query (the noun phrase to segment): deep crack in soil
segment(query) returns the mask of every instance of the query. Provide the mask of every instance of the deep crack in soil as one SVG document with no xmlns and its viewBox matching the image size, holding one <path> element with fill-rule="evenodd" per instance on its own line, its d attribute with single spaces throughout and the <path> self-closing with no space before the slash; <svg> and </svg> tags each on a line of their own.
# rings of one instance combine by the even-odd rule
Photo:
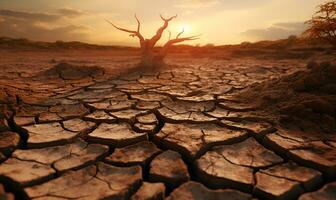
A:
<svg viewBox="0 0 336 200">
<path fill-rule="evenodd" d="M 271 95 L 268 88 L 276 89 L 277 84 L 307 72 L 306 64 L 301 61 L 293 61 L 217 60 L 200 59 L 190 64 L 186 61 L 174 61 L 180 64 L 157 69 L 134 69 L 132 61 L 124 64 L 123 71 L 118 71 L 119 66 L 111 66 L 115 60 L 105 61 L 101 57 L 91 60 L 95 67 L 78 66 L 64 62 L 55 66 L 40 58 L 36 62 L 51 69 L 31 68 L 10 68 L 16 63 L 14 58 L 2 64 L 5 68 L 1 75 L 0 161 L 0 195 L 6 198 L 27 199 L 158 199 L 296 199 L 305 200 L 317 197 L 328 199 L 335 198 L 336 184 L 336 139 L 334 129 L 325 134 L 320 127 L 313 133 L 305 131 L 308 127 L 295 129 L 288 122 L 303 122 L 302 108 L 289 107 L 284 102 L 285 96 L 279 96 L 280 89 Z M 322 120 L 332 121 L 335 113 L 334 107 L 325 104 L 336 99 L 333 93 L 320 102 L 306 103 L 307 107 L 313 107 L 312 112 L 318 111 Z M 281 101 L 280 114 L 275 108 L 265 104 L 266 100 Z M 296 83 L 294 90 L 307 90 L 307 84 L 316 83 L 310 78 L 309 83 Z M 335 79 L 328 82 L 329 91 L 334 91 Z M 257 101 L 258 92 L 264 95 L 263 101 Z M 313 71 L 321 65 L 315 64 Z M 278 79 L 270 81 L 270 77 Z"/>
</svg>

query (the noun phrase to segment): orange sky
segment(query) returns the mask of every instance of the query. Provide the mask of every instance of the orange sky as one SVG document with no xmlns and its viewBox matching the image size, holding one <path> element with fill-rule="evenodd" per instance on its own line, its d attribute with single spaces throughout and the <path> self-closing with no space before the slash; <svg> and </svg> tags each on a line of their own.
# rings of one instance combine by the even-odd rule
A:
<svg viewBox="0 0 336 200">
<path fill-rule="evenodd" d="M 150 38 L 162 23 L 159 14 L 166 16 L 178 14 L 178 18 L 172 22 L 168 29 L 174 34 L 178 32 L 184 27 L 185 31 L 185 36 L 202 34 L 200 40 L 194 41 L 190 44 L 205 44 L 209 43 L 222 44 L 228 44 L 269 39 L 276 39 L 285 38 L 292 34 L 300 34 L 305 28 L 303 22 L 310 18 L 318 5 L 324 2 L 324 0 L 207 0 L 122 0 L 101 0 L 97 1 L 87 0 L 25 0 L 23 5 L 22 0 L 0 0 L 0 36 L 23 37 L 35 40 L 50 41 L 61 40 L 70 41 L 74 40 L 102 44 L 137 45 L 137 40 L 129 37 L 128 34 L 113 29 L 104 19 L 108 19 L 119 25 L 133 30 L 137 27 L 133 16 L 136 12 L 142 23 L 142 34 Z M 168 38 L 167 33 L 163 39 Z"/>
</svg>

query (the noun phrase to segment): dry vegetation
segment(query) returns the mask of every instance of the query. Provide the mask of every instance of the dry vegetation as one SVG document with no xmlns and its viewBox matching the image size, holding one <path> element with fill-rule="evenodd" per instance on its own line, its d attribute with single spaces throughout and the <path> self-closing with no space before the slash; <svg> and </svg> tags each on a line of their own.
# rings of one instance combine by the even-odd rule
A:
<svg viewBox="0 0 336 200">
<path fill-rule="evenodd" d="M 327 42 L 333 46 L 336 50 L 336 1 L 329 1 L 319 6 L 319 9 L 312 18 L 312 19 L 306 22 L 309 26 L 309 27 L 303 34 L 304 36 L 309 38 L 312 39 L 316 39 Z"/>
</svg>

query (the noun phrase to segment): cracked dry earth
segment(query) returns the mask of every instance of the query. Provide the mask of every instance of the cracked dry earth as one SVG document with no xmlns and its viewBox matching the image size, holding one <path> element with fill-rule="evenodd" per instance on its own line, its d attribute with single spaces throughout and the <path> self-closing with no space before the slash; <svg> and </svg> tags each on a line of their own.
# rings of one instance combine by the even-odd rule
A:
<svg viewBox="0 0 336 200">
<path fill-rule="evenodd" d="M 81 73 L 67 65 L 68 72 L 51 70 L 46 74 L 42 71 L 54 65 L 38 57 L 32 58 L 7 60 L 2 64 L 5 69 L 1 76 L 2 95 L 1 105 L 4 117 L 1 122 L 0 145 L 0 191 L 1 199 L 112 199 L 208 199 L 293 199 L 308 200 L 317 199 L 324 200 L 336 198 L 336 147 L 336 139 L 298 134 L 290 134 L 284 130 L 279 129 L 265 113 L 259 112 L 255 105 L 248 105 L 232 100 L 232 94 L 252 84 L 294 72 L 306 68 L 303 62 L 287 61 L 258 62 L 253 60 L 241 60 L 221 61 L 200 59 L 191 63 L 187 60 L 177 60 L 175 65 L 155 70 L 131 69 L 132 61 L 122 60 L 97 59 L 86 65 L 96 65 L 105 67 L 93 73 Z M 27 60 L 47 68 L 31 68 L 26 64 Z M 124 71 L 116 70 L 126 62 Z M 68 57 L 68 62 L 75 62 Z"/>
</svg>

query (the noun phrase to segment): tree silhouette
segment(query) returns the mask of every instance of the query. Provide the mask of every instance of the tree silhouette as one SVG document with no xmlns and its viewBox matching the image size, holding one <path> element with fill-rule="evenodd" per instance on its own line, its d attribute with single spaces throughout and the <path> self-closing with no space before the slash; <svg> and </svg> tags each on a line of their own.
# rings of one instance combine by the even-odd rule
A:
<svg viewBox="0 0 336 200">
<path fill-rule="evenodd" d="M 332 48 L 336 48 L 336 1 L 330 1 L 328 2 L 323 4 L 319 6 L 319 10 L 313 15 L 312 19 L 305 23 L 309 25 L 309 28 L 302 34 L 305 36 L 309 38 L 310 39 L 320 39 L 328 42 L 334 47 Z"/>
<path fill-rule="evenodd" d="M 137 30 L 131 30 L 119 27 L 107 20 L 105 20 L 118 30 L 130 33 L 130 37 L 136 37 L 139 39 L 141 51 L 141 65 L 146 66 L 158 66 L 164 64 L 164 59 L 167 55 L 169 48 L 175 44 L 187 41 L 198 39 L 198 36 L 184 37 L 180 37 L 184 32 L 184 30 L 177 34 L 176 38 L 171 39 L 171 34 L 169 31 L 169 39 L 162 47 L 158 53 L 154 52 L 154 48 L 156 44 L 161 38 L 163 33 L 168 26 L 170 21 L 177 17 L 177 15 L 173 16 L 169 18 L 164 18 L 161 14 L 160 16 L 164 23 L 157 31 L 155 35 L 151 39 L 146 39 L 141 35 L 140 31 L 141 25 L 140 21 L 135 14 L 135 18 L 137 22 Z"/>
</svg>

